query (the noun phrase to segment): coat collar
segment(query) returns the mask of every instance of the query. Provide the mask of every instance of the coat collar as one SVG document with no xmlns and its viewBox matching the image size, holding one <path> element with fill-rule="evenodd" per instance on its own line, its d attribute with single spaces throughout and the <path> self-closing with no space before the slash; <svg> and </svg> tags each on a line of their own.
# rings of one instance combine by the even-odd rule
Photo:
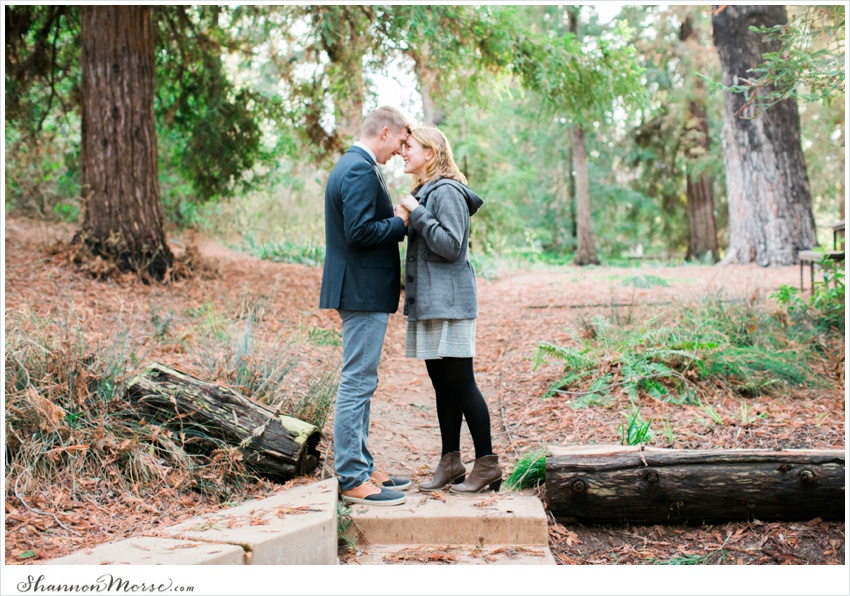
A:
<svg viewBox="0 0 850 596">
<path fill-rule="evenodd" d="M 355 152 L 360 154 L 367 158 L 372 165 L 375 166 L 377 165 L 376 159 L 372 152 L 370 151 L 357 141 L 349 150 L 349 152 Z"/>
</svg>

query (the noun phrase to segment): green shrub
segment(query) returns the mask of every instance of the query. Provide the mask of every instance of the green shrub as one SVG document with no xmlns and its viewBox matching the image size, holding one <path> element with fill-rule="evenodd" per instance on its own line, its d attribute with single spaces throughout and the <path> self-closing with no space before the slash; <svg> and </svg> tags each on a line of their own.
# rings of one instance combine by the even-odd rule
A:
<svg viewBox="0 0 850 596">
<path fill-rule="evenodd" d="M 778 291 L 770 295 L 786 310 L 796 328 L 810 328 L 815 332 L 829 332 L 843 335 L 845 330 L 845 275 L 843 263 L 839 264 L 824 256 L 819 265 L 821 279 L 815 281 L 809 300 L 804 300 L 799 294 L 797 289 L 783 284 Z"/>
<path fill-rule="evenodd" d="M 566 347 L 540 341 L 534 365 L 554 360 L 563 366 L 564 374 L 551 384 L 544 398 L 560 395 L 570 396 L 572 408 L 609 404 L 614 394 L 622 391 L 633 403 L 643 396 L 676 403 L 696 403 L 700 395 L 723 388 L 743 396 L 780 393 L 787 387 L 820 382 L 812 373 L 811 363 L 820 356 L 821 349 L 814 334 L 804 329 L 791 330 L 762 302 L 749 303 L 741 300 L 723 300 L 715 296 L 707 296 L 699 305 L 660 314 L 638 325 L 615 325 L 598 315 L 592 319 L 581 341 L 573 332 L 577 345 Z"/>
</svg>

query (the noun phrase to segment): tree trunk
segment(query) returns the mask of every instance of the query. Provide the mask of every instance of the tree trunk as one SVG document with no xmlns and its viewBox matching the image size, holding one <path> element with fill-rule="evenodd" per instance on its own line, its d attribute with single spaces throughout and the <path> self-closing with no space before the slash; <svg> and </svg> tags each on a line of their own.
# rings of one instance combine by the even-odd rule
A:
<svg viewBox="0 0 850 596">
<path fill-rule="evenodd" d="M 754 90 L 754 100 L 748 104 L 743 94 L 726 93 L 724 115 L 724 157 L 730 225 L 730 244 L 724 263 L 756 263 L 762 266 L 797 264 L 799 251 L 811 248 L 817 243 L 806 166 L 800 143 L 800 128 L 796 100 L 788 98 L 763 111 L 759 111 L 757 104 L 765 89 Z M 740 5 L 726 5 L 713 14 L 714 41 L 722 64 L 724 86 L 740 85 L 758 75 L 751 70 L 763 62 L 764 53 L 778 50 L 780 41 L 766 41 L 765 36 L 749 31 L 750 26 L 774 26 L 786 23 L 786 7 L 779 5 L 758 6 Z"/>
<path fill-rule="evenodd" d="M 575 168 L 574 151 L 571 143 L 568 149 L 567 163 L 568 171 L 568 193 L 569 215 L 569 233 L 570 245 L 573 247 L 577 246 L 577 226 L 576 203 L 576 183 Z"/>
<path fill-rule="evenodd" d="M 689 160 L 687 179 L 687 202 L 689 231 L 687 259 L 702 259 L 710 252 L 713 262 L 719 261 L 719 255 L 714 210 L 713 177 L 708 173 L 694 172 L 694 165 L 699 159 L 709 153 L 708 119 L 705 101 L 705 83 L 697 76 L 694 80 L 694 98 L 688 101 L 688 117 L 686 138 L 690 141 L 687 149 Z M 680 29 L 680 39 L 694 49 L 696 54 L 700 51 L 699 34 L 688 16 L 683 22 Z"/>
<path fill-rule="evenodd" d="M 82 217 L 82 239 L 95 254 L 117 263 L 119 269 L 136 271 L 143 276 L 162 280 L 173 263 L 173 257 L 165 238 L 158 182 L 158 161 L 154 113 L 154 47 L 151 6 L 98 6 L 81 6 L 81 106 L 82 114 L 81 181 L 84 206 Z"/>
<path fill-rule="evenodd" d="M 842 450 L 696 450 L 692 451 L 616 446 L 567 448 L 551 447 L 546 464 L 546 504 L 555 516 L 593 523 L 714 523 L 752 519 L 771 520 L 844 519 L 845 455 Z"/>
<path fill-rule="evenodd" d="M 576 215 L 577 243 L 574 264 L 581 266 L 599 263 L 594 244 L 592 224 L 591 205 L 589 190 L 589 179 L 587 155 L 584 140 L 584 131 L 577 125 L 573 130 L 573 149 L 575 172 L 576 196 Z"/>
<path fill-rule="evenodd" d="M 439 74 L 437 70 L 431 67 L 429 45 L 426 41 L 415 51 L 410 51 L 409 53 L 414 62 L 414 73 L 419 84 L 419 91 L 422 99 L 423 119 L 423 125 L 439 127 L 444 120 L 445 115 L 436 103 L 435 98 L 441 96 L 440 89 Z"/>
<path fill-rule="evenodd" d="M 321 438 L 320 430 L 313 425 L 291 417 L 277 414 L 269 408 L 253 402 L 228 388 L 205 382 L 155 362 L 143 374 L 130 380 L 127 386 L 128 395 L 133 403 L 139 404 L 166 424 L 173 422 L 184 432 L 193 427 L 200 428 L 199 434 L 239 447 L 248 465 L 258 472 L 276 480 L 285 480 L 311 472 L 316 466 L 320 455 L 317 446 Z"/>
<path fill-rule="evenodd" d="M 571 172 L 572 168 L 571 155 L 567 154 L 561 159 L 557 161 L 559 175 L 553 192 L 554 196 L 548 209 L 547 216 L 548 225 L 552 235 L 551 249 L 557 252 L 569 251 L 574 248 L 572 214 L 572 177 Z"/>
</svg>

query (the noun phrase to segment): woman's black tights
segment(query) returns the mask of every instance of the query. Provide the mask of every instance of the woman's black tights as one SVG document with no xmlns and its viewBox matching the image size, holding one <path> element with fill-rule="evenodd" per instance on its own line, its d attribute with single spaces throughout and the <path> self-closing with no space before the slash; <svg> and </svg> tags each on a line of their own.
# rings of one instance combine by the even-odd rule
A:
<svg viewBox="0 0 850 596">
<path fill-rule="evenodd" d="M 472 358 L 444 358 L 425 361 L 428 373 L 436 394 L 437 413 L 441 432 L 442 446 L 442 455 L 460 450 L 460 438 L 462 421 L 465 417 L 473 441 L 476 459 L 493 454 L 492 450 L 489 409 L 486 402 L 475 381 Z"/>
</svg>

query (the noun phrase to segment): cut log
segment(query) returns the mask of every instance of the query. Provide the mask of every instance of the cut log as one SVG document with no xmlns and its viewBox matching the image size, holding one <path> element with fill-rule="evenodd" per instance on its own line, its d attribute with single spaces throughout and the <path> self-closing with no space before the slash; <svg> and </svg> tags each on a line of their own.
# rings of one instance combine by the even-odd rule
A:
<svg viewBox="0 0 850 596">
<path fill-rule="evenodd" d="M 625 523 L 648 524 L 681 523 L 695 524 L 758 519 L 791 521 L 819 518 L 834 520 L 845 519 L 845 452 L 838 450 L 681 450 L 615 446 L 549 447 L 546 465 L 545 498 L 548 509 L 560 520 L 570 519 L 587 523 Z"/>
<path fill-rule="evenodd" d="M 272 409 L 254 402 L 227 387 L 206 382 L 158 363 L 153 363 L 142 374 L 128 381 L 127 389 L 130 400 L 161 419 L 165 416 L 178 422 L 182 428 L 200 427 L 205 435 L 239 448 L 251 468 L 265 476 L 280 481 L 307 474 L 317 466 L 320 454 L 317 448 L 322 433 L 316 426 L 289 416 L 277 415 Z"/>
</svg>

